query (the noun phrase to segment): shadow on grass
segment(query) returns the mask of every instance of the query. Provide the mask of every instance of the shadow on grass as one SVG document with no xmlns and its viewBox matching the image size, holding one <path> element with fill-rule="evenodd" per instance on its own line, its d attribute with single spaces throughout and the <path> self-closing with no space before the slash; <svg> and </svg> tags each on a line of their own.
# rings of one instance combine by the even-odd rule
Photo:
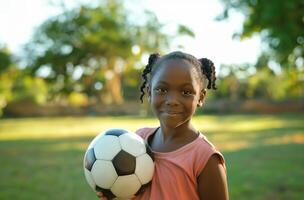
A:
<svg viewBox="0 0 304 200">
<path fill-rule="evenodd" d="M 231 199 L 248 199 L 252 200 L 283 199 L 302 199 L 304 195 L 304 183 L 303 185 L 304 173 L 303 169 L 304 163 L 304 144 L 285 144 L 283 145 L 260 145 L 232 152 L 223 152 L 226 160 L 228 175 L 228 179 Z"/>
</svg>

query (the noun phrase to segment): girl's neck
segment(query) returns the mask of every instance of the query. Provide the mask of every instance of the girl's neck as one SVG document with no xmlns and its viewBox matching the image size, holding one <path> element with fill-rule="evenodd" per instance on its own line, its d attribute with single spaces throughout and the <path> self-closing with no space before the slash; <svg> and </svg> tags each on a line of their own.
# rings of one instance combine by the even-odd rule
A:
<svg viewBox="0 0 304 200">
<path fill-rule="evenodd" d="M 162 124 L 161 125 L 159 131 L 158 129 L 159 135 L 164 143 L 171 141 L 182 140 L 187 140 L 187 138 L 191 137 L 197 134 L 197 132 L 190 122 L 186 123 L 185 123 L 177 127 L 171 128 L 173 127 L 168 127 Z"/>
</svg>

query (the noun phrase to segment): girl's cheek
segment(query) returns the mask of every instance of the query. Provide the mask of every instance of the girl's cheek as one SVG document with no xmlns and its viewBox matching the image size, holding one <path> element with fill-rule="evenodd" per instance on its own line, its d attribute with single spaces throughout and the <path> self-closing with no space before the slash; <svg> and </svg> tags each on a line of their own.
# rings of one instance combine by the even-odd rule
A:
<svg viewBox="0 0 304 200">
<path fill-rule="evenodd" d="M 153 103 L 155 107 L 157 107 L 161 104 L 161 100 L 159 98 L 155 98 Z"/>
<path fill-rule="evenodd" d="M 151 100 L 155 101 L 153 102 L 161 101 L 162 97 L 163 96 L 155 93 L 153 94 L 152 95 Z"/>
</svg>

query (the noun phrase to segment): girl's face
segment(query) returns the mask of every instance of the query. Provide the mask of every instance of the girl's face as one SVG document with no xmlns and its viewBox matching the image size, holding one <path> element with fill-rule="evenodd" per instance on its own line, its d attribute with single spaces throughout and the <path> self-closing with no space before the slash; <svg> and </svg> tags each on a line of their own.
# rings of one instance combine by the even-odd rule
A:
<svg viewBox="0 0 304 200">
<path fill-rule="evenodd" d="M 178 59 L 180 60 L 170 60 L 165 62 L 159 66 L 157 70 L 153 76 L 148 89 L 149 93 L 149 100 L 153 111 L 160 121 L 161 124 L 167 127 L 175 128 L 181 125 L 189 122 L 197 107 L 202 105 L 204 98 L 205 94 L 205 90 L 202 90 L 201 83 L 198 78 L 198 73 L 194 67 L 186 61 Z"/>
</svg>

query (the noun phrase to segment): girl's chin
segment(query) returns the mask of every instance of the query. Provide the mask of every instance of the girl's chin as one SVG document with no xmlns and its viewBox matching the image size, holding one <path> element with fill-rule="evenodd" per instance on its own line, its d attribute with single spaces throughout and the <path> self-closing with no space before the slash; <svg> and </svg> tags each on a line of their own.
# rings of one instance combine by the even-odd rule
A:
<svg viewBox="0 0 304 200">
<path fill-rule="evenodd" d="M 167 127 L 172 128 L 176 128 L 183 124 L 184 122 L 184 121 L 180 119 L 179 120 L 175 119 L 163 118 L 161 120 L 161 124 Z"/>
</svg>

